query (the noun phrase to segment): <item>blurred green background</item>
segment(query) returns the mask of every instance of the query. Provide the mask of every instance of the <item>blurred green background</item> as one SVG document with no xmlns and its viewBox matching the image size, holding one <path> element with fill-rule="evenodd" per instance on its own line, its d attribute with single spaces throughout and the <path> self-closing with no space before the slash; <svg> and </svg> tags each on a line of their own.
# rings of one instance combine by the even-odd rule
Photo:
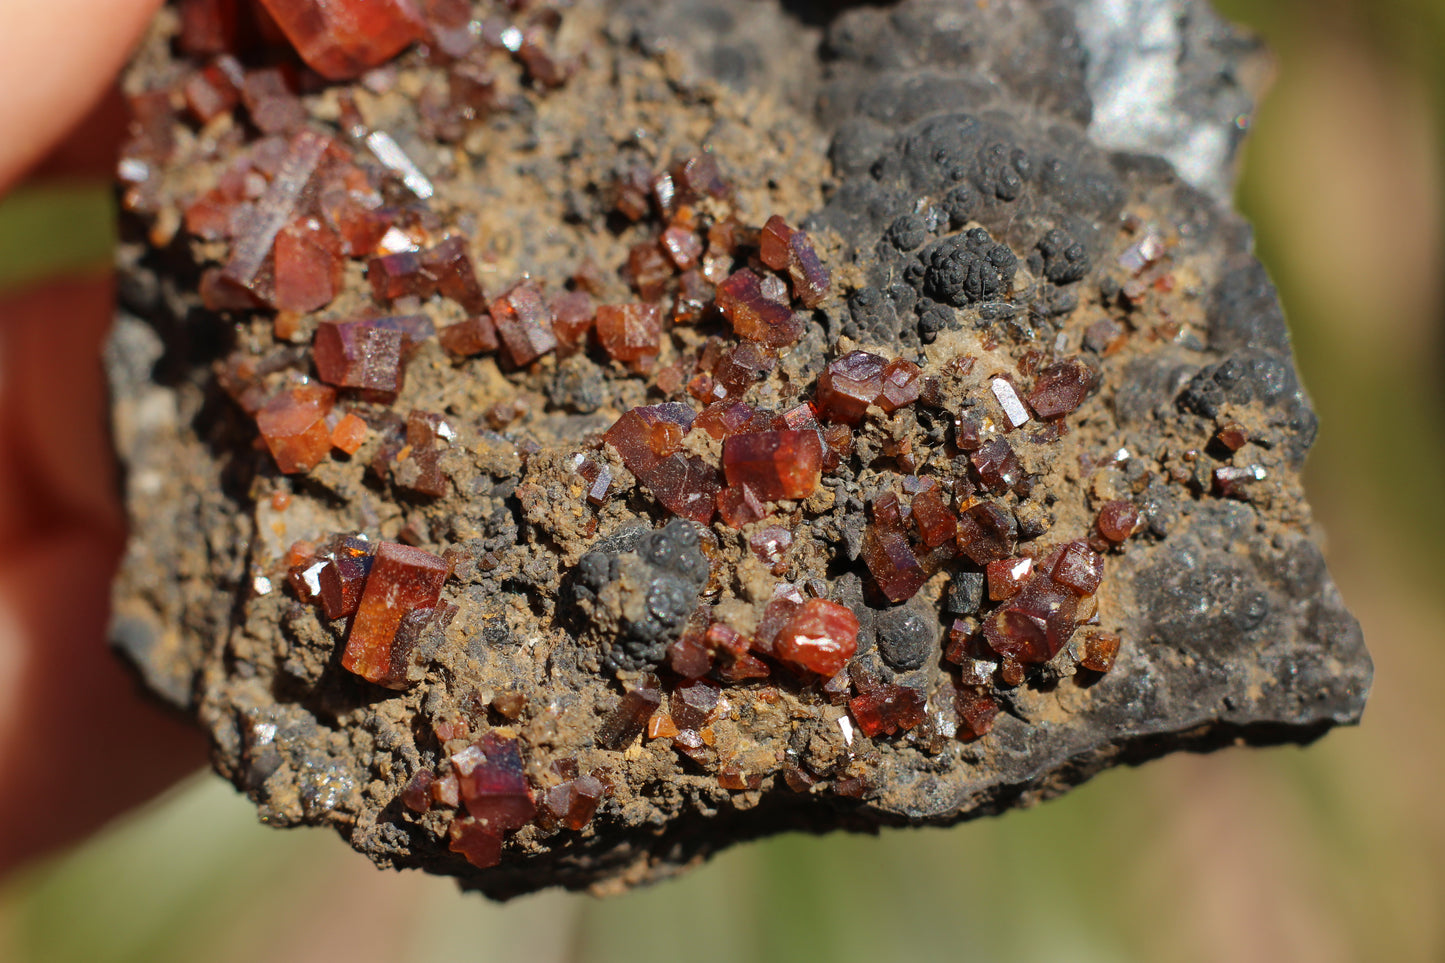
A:
<svg viewBox="0 0 1445 963">
<path fill-rule="evenodd" d="M 11 961 L 369 961 L 523 957 L 530 961 L 897 960 L 1445 960 L 1445 709 L 1438 691 L 1445 666 L 1445 583 L 1436 554 L 1445 530 L 1445 440 L 1442 153 L 1445 139 L 1445 6 L 1440 0 L 1227 0 L 1224 11 L 1266 35 L 1279 67 L 1247 148 L 1238 201 L 1257 226 L 1259 252 L 1278 281 L 1322 427 L 1307 477 L 1335 577 L 1364 627 L 1378 670 L 1364 725 L 1332 734 L 1313 747 L 1174 758 L 1111 774 L 1041 808 L 946 830 L 890 832 L 876 838 L 785 838 L 735 849 L 681 879 L 612 900 L 550 892 L 499 906 L 459 894 L 443 879 L 377 872 L 326 831 L 275 832 L 256 825 L 253 808 L 217 778 L 202 774 L 73 851 L 19 873 L 0 888 L 0 959 Z M 0 204 L 0 288 L 107 259 L 111 239 L 104 186 L 25 190 Z"/>
</svg>

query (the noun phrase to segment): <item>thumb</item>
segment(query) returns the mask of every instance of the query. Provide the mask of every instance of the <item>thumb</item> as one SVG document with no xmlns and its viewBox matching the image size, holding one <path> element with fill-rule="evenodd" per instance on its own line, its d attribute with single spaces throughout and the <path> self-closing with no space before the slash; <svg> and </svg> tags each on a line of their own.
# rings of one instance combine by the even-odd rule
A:
<svg viewBox="0 0 1445 963">
<path fill-rule="evenodd" d="M 0 100 L 0 194 L 7 190 L 67 132 L 96 103 L 124 61 L 161 0 L 0 0 Z"/>
</svg>

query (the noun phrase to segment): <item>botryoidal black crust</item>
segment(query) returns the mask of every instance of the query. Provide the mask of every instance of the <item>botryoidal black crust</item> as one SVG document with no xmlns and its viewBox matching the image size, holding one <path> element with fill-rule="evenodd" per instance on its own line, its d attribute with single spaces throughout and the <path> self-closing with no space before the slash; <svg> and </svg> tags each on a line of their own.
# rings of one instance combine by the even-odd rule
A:
<svg viewBox="0 0 1445 963">
<path fill-rule="evenodd" d="M 853 347 L 910 359 L 943 379 L 944 401 L 901 411 L 896 422 L 929 458 L 947 460 L 953 413 L 988 402 L 943 367 L 961 353 L 1004 371 L 1031 352 L 1085 355 L 1100 383 L 1059 439 L 1037 444 L 1015 434 L 1023 482 L 1000 499 L 1020 542 L 1085 537 L 1100 503 L 1127 497 L 1141 512 L 1140 532 L 1107 559 L 1099 619 L 1125 639 L 1116 667 L 1102 677 L 1076 673 L 1063 655 L 1007 690 L 993 732 L 973 743 L 915 733 L 867 740 L 812 686 L 724 687 L 735 712 L 718 724 L 719 746 L 767 775 L 759 785 L 729 790 L 695 761 L 644 739 L 615 752 L 594 741 L 627 685 L 656 670 L 701 597 L 743 623 L 771 591 L 738 535 L 672 520 L 614 463 L 625 494 L 592 511 L 571 485 L 574 451 L 647 396 L 641 381 L 578 355 L 559 364 L 468 382 L 430 345 L 408 371 L 409 401 L 446 414 L 460 440 L 442 456 L 454 493 L 428 501 L 388 488 L 343 459 L 293 483 L 254 448 L 254 429 L 216 389 L 211 364 L 250 333 L 197 309 L 194 266 L 177 248 L 151 252 L 134 224 L 121 250 L 122 306 L 106 359 L 133 533 L 116 589 L 112 642 L 162 697 L 196 716 L 213 738 L 216 769 L 250 795 L 270 825 L 329 824 L 381 866 L 427 868 L 500 899 L 554 885 L 610 892 L 680 871 L 701 856 L 768 833 L 952 823 L 1053 797 L 1105 768 L 1183 750 L 1308 741 L 1359 718 L 1371 680 L 1370 658 L 1316 547 L 1297 472 L 1316 430 L 1272 285 L 1251 253 L 1248 227 L 1156 158 L 1116 153 L 1090 141 L 1086 54 L 1066 2 L 983 4 L 922 0 L 821 12 L 807 3 L 623 0 L 575 8 L 592 72 L 488 131 L 519 196 L 492 191 L 439 162 L 430 171 L 445 196 L 470 198 L 469 224 L 484 215 L 507 265 L 558 284 L 582 261 L 621 262 L 604 195 L 619 154 L 711 148 L 758 208 L 744 212 L 758 224 L 778 205 L 811 232 L 835 277 L 834 291 L 764 385 L 775 406 L 809 397 L 822 366 Z M 412 542 L 459 558 L 444 598 L 459 607 L 419 685 L 401 693 L 367 685 L 337 665 L 344 629 L 257 577 L 295 538 L 358 530 L 394 540 L 404 528 Z M 853 461 L 824 481 L 830 504 L 797 529 L 788 580 L 849 607 L 859 619 L 858 670 L 932 698 L 954 686 L 942 652 L 951 622 L 976 616 L 986 597 L 983 574 L 963 569 L 897 607 L 873 595 L 860 555 L 868 502 L 895 471 L 879 428 L 857 431 Z M 510 838 L 500 866 L 480 871 L 449 850 L 443 813 L 413 814 L 398 799 L 412 774 L 446 759 L 431 729 L 457 717 L 516 734 L 539 786 L 558 759 L 607 774 L 615 789 L 580 833 L 529 826 Z M 1222 497 L 1211 483 L 1211 441 L 1224 423 L 1247 427 L 1252 480 L 1241 497 Z M 1173 287 L 1132 292 L 1119 259 L 1149 224 L 1168 235 Z M 488 426 L 482 410 L 507 392 L 526 394 L 531 413 L 502 430 Z M 134 70 L 164 73 L 169 48 L 163 33 L 149 40 Z M 783 784 L 781 765 L 803 766 L 823 788 L 800 792 Z M 823 790 L 854 771 L 867 774 L 861 796 Z M 502 692 L 526 696 L 521 715 L 498 714 Z M 416 135 L 405 102 L 392 113 L 398 134 Z M 284 517 L 271 506 L 275 490 L 290 497 Z M 610 121 L 644 132 L 628 142 Z"/>
<path fill-rule="evenodd" d="M 583 556 L 575 570 L 574 596 L 580 617 L 578 633 L 596 638 L 603 654 L 604 667 L 613 671 L 655 670 L 663 661 L 669 645 L 679 637 L 687 621 L 699 604 L 698 596 L 710 578 L 711 566 L 700 548 L 696 524 L 676 518 L 658 530 L 634 529 Z M 620 544 L 635 543 L 631 550 L 620 551 Z"/>
</svg>

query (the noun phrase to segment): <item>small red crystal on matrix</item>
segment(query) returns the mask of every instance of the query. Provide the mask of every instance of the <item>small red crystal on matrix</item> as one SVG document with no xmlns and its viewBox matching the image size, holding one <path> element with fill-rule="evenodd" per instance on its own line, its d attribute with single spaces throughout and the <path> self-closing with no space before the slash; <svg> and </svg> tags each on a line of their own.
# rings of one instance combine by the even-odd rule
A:
<svg viewBox="0 0 1445 963">
<path fill-rule="evenodd" d="M 1078 358 L 1068 358 L 1045 367 L 1040 372 L 1033 388 L 1027 396 L 1028 403 L 1040 419 L 1052 419 L 1061 417 L 1072 412 L 1079 407 L 1098 381 L 1098 377 L 1094 370 Z"/>
<path fill-rule="evenodd" d="M 366 422 L 354 413 L 346 413 L 331 431 L 330 440 L 333 447 L 349 455 L 355 454 L 360 448 L 367 437 L 368 429 Z"/>
<path fill-rule="evenodd" d="M 779 633 L 774 643 L 774 654 L 781 660 L 824 677 L 832 677 L 841 671 L 856 652 L 859 621 L 852 611 L 838 603 L 822 599 L 811 599 L 800 606 Z"/>
<path fill-rule="evenodd" d="M 662 421 L 677 423 L 685 433 L 692 428 L 695 417 L 691 409 L 681 403 L 665 403 L 660 405 L 635 408 L 624 413 L 604 435 L 605 441 L 616 449 L 626 466 L 663 506 L 678 516 L 707 525 L 716 511 L 718 494 L 722 487 L 716 468 L 699 457 L 676 451 L 661 457 L 653 447 L 654 429 Z"/>
<path fill-rule="evenodd" d="M 744 268 L 725 279 L 716 289 L 716 303 L 739 337 L 775 347 L 785 347 L 797 341 L 803 334 L 805 322 L 789 306 L 769 298 L 763 292 L 762 279 L 750 269 Z"/>
<path fill-rule="evenodd" d="M 1134 503 L 1124 500 L 1117 500 L 1106 503 L 1097 516 L 1096 525 L 1100 534 L 1109 541 L 1116 544 L 1124 542 L 1138 529 L 1140 522 L 1140 514 Z"/>
<path fill-rule="evenodd" d="M 326 553 L 327 559 L 317 575 L 320 601 L 326 618 L 332 620 L 348 617 L 355 613 L 360 603 L 365 583 L 373 564 L 372 545 L 359 538 L 348 536 L 336 539 Z"/>
<path fill-rule="evenodd" d="M 552 314 L 535 282 L 523 281 L 498 297 L 492 306 L 492 316 L 508 361 L 515 367 L 523 367 L 557 347 L 558 342 L 554 332 Z"/>
<path fill-rule="evenodd" d="M 926 717 L 925 698 L 917 690 L 897 684 L 883 684 L 872 686 L 849 701 L 849 709 L 863 733 L 871 738 L 882 734 L 893 735 L 900 731 L 908 731 L 920 725 Z"/>
<path fill-rule="evenodd" d="M 280 471 L 287 474 L 308 472 L 328 455 L 331 447 L 330 430 L 325 420 L 334 405 L 335 391 L 322 385 L 308 384 L 289 389 L 268 402 L 256 415 L 256 424 Z"/>
<path fill-rule="evenodd" d="M 623 305 L 604 305 L 597 308 L 595 322 L 598 340 L 613 359 L 625 362 L 635 361 L 659 354 L 662 328 L 660 308 L 654 304 L 635 303 Z"/>
<path fill-rule="evenodd" d="M 749 486 L 762 500 L 805 499 L 814 493 L 821 478 L 822 442 L 816 431 L 768 431 L 734 435 L 724 440 L 723 448 L 723 466 L 729 486 Z"/>
<path fill-rule="evenodd" d="M 271 256 L 279 233 L 293 218 L 319 167 L 333 145 L 330 139 L 309 130 L 300 130 L 292 137 L 280 166 L 263 195 L 234 225 L 235 240 L 228 260 L 217 276 L 217 287 L 204 295 L 208 308 L 225 309 L 227 299 L 236 299 L 251 305 L 274 306 L 274 262 Z"/>
<path fill-rule="evenodd" d="M 394 688 L 405 687 L 406 659 L 411 653 L 395 651 L 393 645 L 403 618 L 412 610 L 436 608 L 447 574 L 447 562 L 423 550 L 395 543 L 383 543 L 379 546 L 348 636 L 341 662 L 344 668 L 372 682 Z"/>
<path fill-rule="evenodd" d="M 396 394 L 401 390 L 403 379 L 403 333 L 384 327 L 372 320 L 357 320 L 348 322 L 329 322 L 318 325 L 313 340 L 313 356 L 320 380 L 333 385 Z"/>
<path fill-rule="evenodd" d="M 487 733 L 477 742 L 452 756 L 451 761 L 457 776 L 461 799 L 471 816 L 489 830 L 500 833 L 514 831 L 529 823 L 535 814 L 535 806 L 531 790 L 526 779 L 523 762 L 517 741 L 493 731 Z"/>
<path fill-rule="evenodd" d="M 884 596 L 894 603 L 905 601 L 915 595 L 927 580 L 927 576 L 903 533 L 873 525 L 866 530 L 862 546 L 862 554 L 865 563 Z"/>
<path fill-rule="evenodd" d="M 861 421 L 869 405 L 874 403 L 883 389 L 883 373 L 888 364 L 886 358 L 863 351 L 854 351 L 831 363 L 819 376 L 816 393 L 816 401 L 823 416 L 829 419 L 855 425 Z"/>
<path fill-rule="evenodd" d="M 260 0 L 304 61 L 318 73 L 330 80 L 348 80 L 385 62 L 425 36 L 425 26 L 412 0 Z"/>
<path fill-rule="evenodd" d="M 471 864 L 479 868 L 488 868 L 500 864 L 502 840 L 500 834 L 490 829 L 474 818 L 458 816 L 452 820 L 449 829 L 449 849 L 464 856 Z"/>
<path fill-rule="evenodd" d="M 645 728 L 649 719 L 661 704 L 661 693 L 656 684 L 656 680 L 649 678 L 640 686 L 629 689 L 624 695 L 615 709 L 604 721 L 597 734 L 597 743 L 604 748 L 618 750 L 626 748 Z"/>
<path fill-rule="evenodd" d="M 341 237 L 316 218 L 295 219 L 278 233 L 275 243 L 275 306 L 280 310 L 307 313 L 319 310 L 329 304 L 339 292 L 343 277 L 344 263 Z"/>
<path fill-rule="evenodd" d="M 1087 670 L 1099 673 L 1106 673 L 1112 669 L 1116 661 L 1121 641 L 1117 634 L 1106 632 L 1090 632 L 1084 638 L 1078 665 Z"/>
<path fill-rule="evenodd" d="M 494 351 L 500 346 L 496 330 L 490 316 L 484 314 L 473 318 L 444 327 L 438 333 L 438 340 L 444 350 L 455 357 L 466 357 Z"/>
</svg>

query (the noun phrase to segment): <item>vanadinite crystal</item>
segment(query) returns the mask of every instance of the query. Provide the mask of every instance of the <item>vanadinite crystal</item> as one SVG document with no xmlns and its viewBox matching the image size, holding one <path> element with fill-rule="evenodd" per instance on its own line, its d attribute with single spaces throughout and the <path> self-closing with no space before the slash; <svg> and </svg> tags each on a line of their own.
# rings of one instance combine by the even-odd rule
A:
<svg viewBox="0 0 1445 963">
<path fill-rule="evenodd" d="M 732 325 L 734 332 L 740 337 L 775 347 L 782 347 L 792 344 L 800 338 L 804 329 L 804 322 L 788 305 L 769 298 L 764 294 L 761 278 L 753 271 L 745 268 L 729 277 L 718 285 L 716 295 L 718 307 Z"/>
<path fill-rule="evenodd" d="M 450 760 L 457 776 L 461 800 L 470 815 L 488 830 L 499 833 L 514 831 L 530 822 L 536 810 L 517 740 L 489 731 L 476 743 L 453 755 Z"/>
<path fill-rule="evenodd" d="M 805 499 L 816 490 L 821 475 L 822 445 L 818 432 L 785 430 L 738 434 L 727 438 L 723 445 L 723 466 L 729 486 L 749 486 L 762 500 Z"/>
<path fill-rule="evenodd" d="M 662 327 L 660 310 L 656 304 L 604 305 L 596 309 L 595 322 L 598 340 L 613 359 L 626 362 L 657 355 L 660 349 Z"/>
<path fill-rule="evenodd" d="M 443 559 L 419 549 L 395 543 L 382 543 L 378 548 L 350 629 L 342 659 L 343 667 L 374 683 L 396 688 L 406 685 L 407 661 L 410 654 L 394 646 L 403 618 L 413 610 L 436 608 L 449 570 Z"/>
<path fill-rule="evenodd" d="M 854 351 L 829 364 L 819 377 L 816 395 L 819 408 L 824 417 L 853 424 L 860 423 L 869 405 L 875 402 L 883 389 L 883 373 L 888 364 L 887 360 L 877 355 L 862 351 Z"/>
<path fill-rule="evenodd" d="M 860 624 L 853 612 L 843 605 L 823 599 L 812 599 L 802 604 L 778 634 L 773 647 L 774 654 L 781 660 L 824 677 L 834 676 L 843 669 L 856 652 Z"/>
<path fill-rule="evenodd" d="M 309 471 L 330 453 L 332 432 L 325 421 L 335 402 L 335 391 L 322 385 L 308 384 L 284 391 L 265 405 L 256 415 L 257 428 L 281 471 L 288 474 Z"/>
<path fill-rule="evenodd" d="M 717 470 L 697 456 L 675 451 L 666 455 L 659 455 L 653 445 L 654 431 L 661 423 L 674 423 L 685 433 L 691 430 L 695 417 L 691 409 L 679 403 L 668 403 L 660 405 L 636 408 L 625 413 L 605 434 L 605 440 L 616 449 L 627 467 L 661 503 L 676 515 L 706 524 L 710 522 L 715 512 L 718 493 L 722 486 Z"/>
<path fill-rule="evenodd" d="M 401 390 L 403 377 L 403 334 L 371 320 L 358 320 L 346 322 L 329 322 L 318 325 L 313 342 L 313 354 L 320 379 L 333 385 L 394 394 Z"/>
<path fill-rule="evenodd" d="M 378 66 L 424 36 L 424 25 L 411 0 L 260 0 L 300 55 L 313 69 L 328 79 L 339 80 L 357 76 L 372 67 Z"/>
<path fill-rule="evenodd" d="M 532 282 L 522 282 L 498 297 L 492 306 L 492 317 L 507 358 L 514 367 L 523 367 L 557 347 L 558 342 L 552 327 L 551 312 L 538 287 Z"/>
</svg>

